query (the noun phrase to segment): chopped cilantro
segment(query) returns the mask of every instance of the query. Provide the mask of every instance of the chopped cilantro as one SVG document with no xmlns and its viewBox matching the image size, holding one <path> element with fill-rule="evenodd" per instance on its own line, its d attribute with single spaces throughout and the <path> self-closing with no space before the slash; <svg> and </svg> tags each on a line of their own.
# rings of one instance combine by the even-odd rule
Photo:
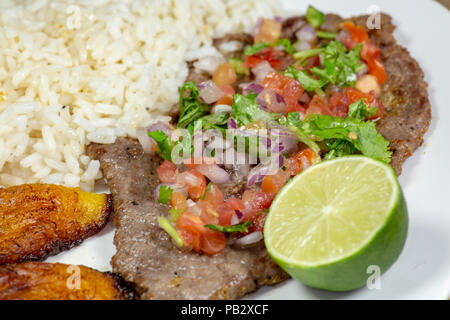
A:
<svg viewBox="0 0 450 320">
<path fill-rule="evenodd" d="M 159 203 L 167 204 L 170 202 L 170 198 L 173 192 L 173 189 L 165 185 L 161 185 L 159 189 L 159 195 L 158 199 Z"/>
<path fill-rule="evenodd" d="M 349 108 L 348 117 L 363 121 L 377 114 L 378 112 L 378 107 L 374 107 L 370 108 L 365 104 L 363 99 L 360 100 L 350 105 Z"/>
<path fill-rule="evenodd" d="M 247 221 L 243 223 L 230 226 L 224 226 L 209 224 L 204 226 L 215 231 L 216 231 L 224 233 L 232 233 L 236 232 L 247 233 L 248 231 L 248 227 L 252 225 L 252 222 L 248 221 Z"/>
<path fill-rule="evenodd" d="M 175 143 L 171 141 L 169 137 L 164 133 L 164 132 L 156 130 L 158 131 L 148 132 L 149 136 L 154 139 L 157 144 L 158 148 L 158 152 L 163 159 L 171 161 L 171 156 L 172 150 L 175 144 Z"/>
<path fill-rule="evenodd" d="M 181 87 L 179 100 L 180 116 L 178 122 L 178 128 L 185 128 L 188 124 L 192 123 L 196 120 L 209 113 L 209 106 L 200 99 L 199 94 L 199 90 L 194 82 L 187 82 Z M 187 91 L 189 94 L 185 95 Z"/>
<path fill-rule="evenodd" d="M 323 24 L 325 20 L 325 17 L 323 13 L 315 8 L 313 6 L 309 5 L 306 14 L 306 19 L 310 25 L 314 27 L 315 28 L 317 28 Z"/>
<path fill-rule="evenodd" d="M 233 103 L 232 107 L 233 113 L 233 117 L 236 121 L 239 126 L 245 125 L 257 121 L 262 120 L 266 122 L 274 119 L 274 118 L 279 116 L 278 114 L 266 112 L 267 111 L 262 110 L 256 100 L 257 95 L 250 93 L 246 96 L 239 94 L 235 94 L 233 98 Z"/>
<path fill-rule="evenodd" d="M 389 141 L 384 138 L 376 129 L 375 123 L 371 121 L 363 121 L 350 117 L 344 119 L 326 115 L 310 115 L 305 120 L 302 126 L 303 130 L 307 133 L 323 139 L 327 142 L 333 144 L 338 140 L 344 140 L 350 143 L 356 150 L 369 157 L 389 163 L 392 153 L 389 149 Z M 338 150 L 342 150 L 341 146 Z M 348 151 L 348 144 L 346 148 Z M 327 140 L 332 139 L 332 141 Z"/>
<path fill-rule="evenodd" d="M 315 91 L 319 89 L 325 85 L 328 81 L 324 79 L 316 79 L 312 77 L 304 70 L 300 70 L 295 68 L 291 66 L 289 66 L 284 73 L 284 75 L 291 77 L 297 80 L 302 86 L 306 91 Z"/>
<path fill-rule="evenodd" d="M 249 76 L 250 74 L 250 68 L 244 66 L 244 61 L 240 59 L 235 58 L 231 58 L 230 60 L 229 58 L 229 63 L 231 64 L 236 74 L 239 74 Z"/>
<path fill-rule="evenodd" d="M 290 54 L 292 54 L 297 51 L 296 50 L 294 46 L 290 41 L 289 39 L 285 38 L 281 39 L 279 39 L 272 43 L 268 42 L 262 42 L 251 45 L 246 47 L 244 51 L 244 54 L 248 56 L 254 55 L 260 52 L 264 49 L 270 47 L 274 47 L 283 46 L 285 51 Z"/>
<path fill-rule="evenodd" d="M 171 208 L 169 211 L 169 220 L 173 223 L 175 223 L 181 215 L 182 214 L 181 210 L 176 210 L 178 209 Z"/>
<path fill-rule="evenodd" d="M 334 39 L 338 36 L 337 35 L 336 33 L 332 33 L 323 31 L 317 31 L 317 35 L 319 38 L 328 39 Z"/>
</svg>

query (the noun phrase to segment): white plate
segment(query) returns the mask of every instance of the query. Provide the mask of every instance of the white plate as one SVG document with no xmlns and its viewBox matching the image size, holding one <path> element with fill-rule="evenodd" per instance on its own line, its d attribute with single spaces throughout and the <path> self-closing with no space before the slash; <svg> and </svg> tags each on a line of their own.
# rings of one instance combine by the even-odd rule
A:
<svg viewBox="0 0 450 320">
<path fill-rule="evenodd" d="M 316 7 L 325 12 L 336 13 L 345 17 L 364 14 L 370 6 L 377 5 L 382 11 L 391 15 L 397 28 L 395 35 L 398 41 L 409 50 L 413 57 L 417 59 L 424 71 L 428 82 L 433 116 L 431 127 L 426 135 L 424 145 L 405 163 L 400 181 L 408 204 L 410 221 L 408 238 L 404 250 L 399 259 L 381 278 L 381 288 L 371 290 L 364 288 L 346 293 L 332 293 L 308 288 L 293 280 L 288 281 L 275 287 L 266 287 L 248 297 L 255 299 L 448 299 L 450 295 L 450 211 L 448 203 L 450 196 L 450 144 L 450 91 L 448 79 L 450 70 L 448 55 L 450 49 L 447 34 L 450 29 L 450 15 L 448 10 L 433 1 L 351 0 L 321 0 L 307 1 L 285 0 L 284 3 L 289 13 L 300 12 L 305 10 L 309 2 L 313 2 Z M 113 244 L 113 228 L 111 224 L 97 236 L 87 240 L 78 247 L 47 260 L 49 261 L 82 264 L 104 271 L 111 269 L 109 261 L 115 251 Z"/>
</svg>

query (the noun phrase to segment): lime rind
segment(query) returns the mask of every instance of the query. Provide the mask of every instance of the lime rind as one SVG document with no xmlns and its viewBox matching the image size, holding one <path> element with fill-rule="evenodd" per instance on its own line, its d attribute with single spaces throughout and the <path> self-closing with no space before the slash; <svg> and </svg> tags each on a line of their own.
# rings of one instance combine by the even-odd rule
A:
<svg viewBox="0 0 450 320">
<path fill-rule="evenodd" d="M 408 221 L 406 204 L 394 172 L 391 167 L 372 159 L 361 156 L 351 156 L 327 161 L 312 167 L 293 179 L 278 195 L 272 205 L 265 227 L 265 242 L 269 253 L 278 264 L 293 277 L 313 287 L 336 291 L 351 290 L 363 286 L 367 277 L 366 269 L 371 264 L 379 266 L 381 272 L 386 271 L 398 257 L 404 245 L 406 238 Z M 386 214 L 378 221 L 382 221 L 366 235 L 364 239 L 359 241 L 357 246 L 340 254 L 331 255 L 328 259 L 306 261 L 286 255 L 273 245 L 274 239 L 271 238 L 275 228 L 271 225 L 274 218 L 273 213 L 280 204 L 279 203 L 291 189 L 308 175 L 314 176 L 316 170 L 323 170 L 325 166 L 336 166 L 339 161 L 343 163 L 349 163 L 349 161 L 358 161 L 377 168 L 381 168 L 386 184 L 391 186 L 391 196 L 382 210 Z M 279 232 L 277 237 L 281 238 Z M 286 233 L 285 237 L 290 237 Z"/>
</svg>

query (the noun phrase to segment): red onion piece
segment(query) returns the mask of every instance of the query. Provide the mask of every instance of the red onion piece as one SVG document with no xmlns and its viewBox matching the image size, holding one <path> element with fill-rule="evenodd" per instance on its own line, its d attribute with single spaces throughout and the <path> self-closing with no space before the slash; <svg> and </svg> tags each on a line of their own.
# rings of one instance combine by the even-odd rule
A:
<svg viewBox="0 0 450 320">
<path fill-rule="evenodd" d="M 312 42 L 317 38 L 317 33 L 315 29 L 311 25 L 307 24 L 301 28 L 296 34 L 297 39 L 301 41 Z"/>
<path fill-rule="evenodd" d="M 153 155 L 155 154 L 154 147 L 154 143 L 153 139 L 148 136 L 148 130 L 144 128 L 139 128 L 136 130 L 136 134 L 137 138 L 143 149 L 144 153 L 148 154 Z"/>
<path fill-rule="evenodd" d="M 209 165 L 204 164 L 197 166 L 197 170 L 202 174 L 205 176 L 215 184 L 219 184 L 217 185 L 229 183 L 231 182 L 231 178 L 229 174 L 223 169 L 216 165 Z"/>
<path fill-rule="evenodd" d="M 245 87 L 243 91 L 243 95 L 247 96 L 250 91 L 255 94 L 257 94 L 261 93 L 264 89 L 264 87 L 259 84 L 255 83 L 250 83 Z"/>
<path fill-rule="evenodd" d="M 364 75 L 368 74 L 368 68 L 366 64 L 365 67 L 361 70 L 356 73 L 358 74 L 356 74 L 358 79 L 362 78 Z"/>
<path fill-rule="evenodd" d="M 309 105 L 309 104 L 311 100 L 311 98 L 308 93 L 304 92 L 300 98 L 299 97 L 299 102 L 305 105 Z"/>
<path fill-rule="evenodd" d="M 230 118 L 227 123 L 227 127 L 230 129 L 237 129 L 237 123 L 235 119 L 234 118 Z"/>
<path fill-rule="evenodd" d="M 161 131 L 167 135 L 168 136 L 170 136 L 172 131 L 170 127 L 167 123 L 160 121 L 157 122 L 153 124 L 148 127 L 148 132 Z"/>
<path fill-rule="evenodd" d="M 282 96 L 269 89 L 264 89 L 258 96 L 256 100 L 260 105 L 266 108 L 270 111 L 276 113 L 286 113 L 287 111 L 287 106 Z"/>
<path fill-rule="evenodd" d="M 261 231 L 256 231 L 254 232 L 249 234 L 235 241 L 237 242 L 233 243 L 237 246 L 241 247 L 245 247 L 259 243 L 262 239 L 263 241 L 263 235 Z"/>
<path fill-rule="evenodd" d="M 215 102 L 223 97 L 224 95 L 223 91 L 211 80 L 207 80 L 209 81 L 202 82 L 199 86 L 199 95 L 200 97 L 205 103 L 210 104 Z"/>
<path fill-rule="evenodd" d="M 310 43 L 311 42 L 304 41 L 300 41 L 295 44 L 295 49 L 300 52 L 301 51 L 303 51 L 311 49 L 312 47 Z"/>
<path fill-rule="evenodd" d="M 283 158 L 281 155 L 275 159 L 269 159 L 271 160 L 269 164 L 260 163 L 251 170 L 249 174 L 248 179 L 247 185 L 250 186 L 254 185 L 256 183 L 262 182 L 262 181 L 266 175 L 274 174 L 278 169 L 282 167 L 283 163 L 281 159 L 279 158 Z"/>
<path fill-rule="evenodd" d="M 240 223 L 240 219 L 238 218 L 236 214 L 234 214 L 231 216 L 230 225 L 235 225 Z"/>
<path fill-rule="evenodd" d="M 263 81 L 266 77 L 268 73 L 274 71 L 274 70 L 268 61 L 264 61 L 260 63 L 253 68 L 252 67 L 252 72 L 255 76 L 255 82 L 260 83 L 264 82 Z"/>
</svg>

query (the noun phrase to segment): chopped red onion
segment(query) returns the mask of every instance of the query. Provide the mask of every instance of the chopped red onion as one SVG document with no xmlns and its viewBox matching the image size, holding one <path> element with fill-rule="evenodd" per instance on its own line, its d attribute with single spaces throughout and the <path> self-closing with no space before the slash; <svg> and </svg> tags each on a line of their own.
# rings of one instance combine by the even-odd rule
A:
<svg viewBox="0 0 450 320">
<path fill-rule="evenodd" d="M 256 231 L 254 232 L 249 234 L 235 241 L 237 242 L 233 243 L 237 246 L 241 247 L 245 247 L 259 243 L 262 239 L 263 241 L 263 233 L 260 231 Z"/>
<path fill-rule="evenodd" d="M 143 149 L 144 153 L 152 155 L 154 155 L 155 151 L 154 150 L 154 142 L 152 138 L 148 136 L 148 130 L 144 128 L 139 128 L 136 130 L 136 134 L 137 138 Z"/>
<path fill-rule="evenodd" d="M 209 165 L 203 164 L 198 166 L 197 165 L 197 170 L 202 174 L 205 176 L 215 184 L 224 184 L 229 183 L 231 182 L 231 178 L 229 174 L 223 169 L 221 168 L 217 165 Z"/>
<path fill-rule="evenodd" d="M 312 47 L 310 43 L 311 42 L 304 41 L 300 41 L 296 43 L 294 47 L 295 47 L 296 50 L 300 52 L 301 51 L 310 50 Z"/>
<path fill-rule="evenodd" d="M 164 133 L 168 136 L 170 136 L 172 131 L 170 127 L 167 123 L 160 121 L 158 121 L 148 127 L 148 132 L 161 131 Z"/>
<path fill-rule="evenodd" d="M 348 41 L 345 40 L 350 39 L 351 39 L 351 37 L 349 33 L 346 29 L 342 29 L 336 37 L 336 40 L 344 44 L 345 45 Z M 349 49 L 348 47 L 347 49 Z"/>
<path fill-rule="evenodd" d="M 230 129 L 237 129 L 237 123 L 235 119 L 234 118 L 230 118 L 227 123 L 227 127 Z"/>
<path fill-rule="evenodd" d="M 241 210 L 236 210 L 235 212 L 237 217 L 239 220 L 240 222 L 240 219 L 244 216 L 243 212 L 239 211 Z"/>
<path fill-rule="evenodd" d="M 259 84 L 255 83 L 249 83 L 243 90 L 243 95 L 247 96 L 250 91 L 255 94 L 260 94 L 264 89 L 264 87 Z"/>
<path fill-rule="evenodd" d="M 287 106 L 282 96 L 269 89 L 264 89 L 258 96 L 256 100 L 260 105 L 266 108 L 270 111 L 276 113 L 286 113 L 287 111 Z"/>
<path fill-rule="evenodd" d="M 252 72 L 255 76 L 255 82 L 260 83 L 262 83 L 265 78 L 266 78 L 267 74 L 273 71 L 275 71 L 274 70 L 268 61 L 264 61 L 260 63 L 253 68 L 252 67 Z"/>
<path fill-rule="evenodd" d="M 224 60 L 216 56 L 206 56 L 193 63 L 193 65 L 197 70 L 208 73 L 212 75 L 217 69 L 223 61 Z"/>
<path fill-rule="evenodd" d="M 198 87 L 199 91 L 199 95 L 200 97 L 205 103 L 210 104 L 215 102 L 222 98 L 224 95 L 223 91 L 211 80 L 207 80 L 209 81 L 202 82 Z"/>
<path fill-rule="evenodd" d="M 308 24 L 307 24 L 303 26 L 296 34 L 297 39 L 301 41 L 311 42 L 317 38 L 317 33 L 315 29 L 315 28 Z"/>
<path fill-rule="evenodd" d="M 358 79 L 362 78 L 364 75 L 368 74 L 368 68 L 366 64 L 365 63 L 365 67 L 361 70 L 356 73 L 358 74 L 356 74 Z"/>
<path fill-rule="evenodd" d="M 238 218 L 236 214 L 234 214 L 231 216 L 230 225 L 235 225 L 240 223 L 240 219 Z"/>
<path fill-rule="evenodd" d="M 262 182 L 262 181 L 266 175 L 274 174 L 278 169 L 282 167 L 283 163 L 283 161 L 279 158 L 284 158 L 280 155 L 277 159 L 269 159 L 271 160 L 269 164 L 260 163 L 251 170 L 249 174 L 248 179 L 247 185 L 250 186 L 254 185 L 256 183 Z"/>
</svg>

